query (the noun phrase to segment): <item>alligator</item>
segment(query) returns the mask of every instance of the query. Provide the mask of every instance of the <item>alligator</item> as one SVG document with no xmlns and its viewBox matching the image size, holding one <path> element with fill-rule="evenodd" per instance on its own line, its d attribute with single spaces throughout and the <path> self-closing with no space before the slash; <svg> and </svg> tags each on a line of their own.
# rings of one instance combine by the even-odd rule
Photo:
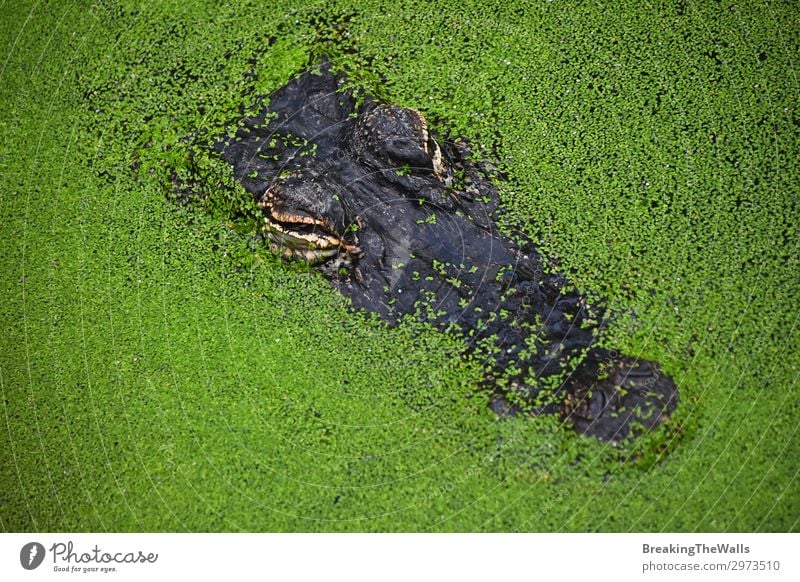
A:
<svg viewBox="0 0 800 582">
<path fill-rule="evenodd" d="M 437 328 L 463 337 L 466 349 L 483 357 L 489 406 L 500 416 L 558 414 L 580 433 L 615 443 L 659 426 L 673 412 L 679 399 L 675 383 L 655 362 L 623 355 L 597 345 L 606 317 L 601 301 L 593 302 L 563 275 L 555 272 L 528 238 L 508 235 L 501 225 L 504 215 L 497 186 L 498 175 L 491 164 L 471 161 L 470 146 L 465 140 L 439 140 L 420 111 L 388 103 L 349 88 L 346 76 L 326 60 L 277 89 L 259 114 L 243 119 L 234 135 L 217 138 L 213 146 L 260 208 L 262 235 L 269 247 L 289 260 L 307 261 L 360 309 L 375 312 L 392 325 L 409 316 L 421 318 Z"/>
</svg>

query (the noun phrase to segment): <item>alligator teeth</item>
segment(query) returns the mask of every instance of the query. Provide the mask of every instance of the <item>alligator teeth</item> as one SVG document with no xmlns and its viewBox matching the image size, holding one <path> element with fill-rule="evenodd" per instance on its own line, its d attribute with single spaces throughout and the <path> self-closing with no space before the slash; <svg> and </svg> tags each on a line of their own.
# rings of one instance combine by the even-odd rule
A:
<svg viewBox="0 0 800 582">
<path fill-rule="evenodd" d="M 330 230 L 329 225 L 324 221 L 308 216 L 292 215 L 273 208 L 269 205 L 269 210 L 273 218 L 277 221 L 285 223 L 292 223 L 319 226 Z"/>
<path fill-rule="evenodd" d="M 302 260 L 312 263 L 316 263 L 335 256 L 339 253 L 340 249 L 328 249 L 324 250 L 304 248 L 293 248 L 280 245 L 282 244 L 271 243 L 269 247 L 271 251 L 281 254 L 285 259 Z"/>
<path fill-rule="evenodd" d="M 318 248 L 322 249 L 326 248 L 342 246 L 342 241 L 336 237 L 322 233 L 312 232 L 304 232 L 292 230 L 267 218 L 264 223 L 266 233 L 278 241 L 293 247 L 299 247 Z"/>
<path fill-rule="evenodd" d="M 355 257 L 360 255 L 361 251 L 356 245 L 348 243 L 329 233 L 324 221 L 310 219 L 310 217 L 293 217 L 280 213 L 272 213 L 264 217 L 264 230 L 266 238 L 270 241 L 270 249 L 281 254 L 286 258 L 304 260 L 311 263 L 316 263 L 342 253 Z M 320 227 L 320 231 L 315 230 L 307 231 L 292 229 L 292 224 L 316 227 Z M 277 223 L 278 217 L 287 218 L 295 218 L 295 220 L 282 220 Z"/>
</svg>

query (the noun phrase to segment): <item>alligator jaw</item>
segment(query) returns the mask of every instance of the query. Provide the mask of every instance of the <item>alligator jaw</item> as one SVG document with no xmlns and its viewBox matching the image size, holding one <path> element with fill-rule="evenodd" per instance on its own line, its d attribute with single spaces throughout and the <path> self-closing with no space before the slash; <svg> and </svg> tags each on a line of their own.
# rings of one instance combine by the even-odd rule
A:
<svg viewBox="0 0 800 582">
<path fill-rule="evenodd" d="M 270 249 L 289 259 L 299 259 L 315 264 L 341 254 L 356 256 L 360 253 L 358 247 L 343 240 L 334 233 L 332 227 L 325 221 L 305 214 L 295 213 L 275 207 L 269 199 L 258 204 L 264 215 L 263 228 L 265 236 L 269 242 Z"/>
</svg>

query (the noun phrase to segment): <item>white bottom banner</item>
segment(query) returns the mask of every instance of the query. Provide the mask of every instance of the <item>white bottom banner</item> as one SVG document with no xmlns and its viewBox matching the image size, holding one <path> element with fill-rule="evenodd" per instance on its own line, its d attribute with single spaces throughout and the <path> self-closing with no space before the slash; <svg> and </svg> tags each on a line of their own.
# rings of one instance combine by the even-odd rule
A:
<svg viewBox="0 0 800 582">
<path fill-rule="evenodd" d="M 0 580 L 170 580 L 192 578 L 209 579 L 321 580 L 374 581 L 391 580 L 508 580 L 511 575 L 516 580 L 735 580 L 800 580 L 800 534 L 1 534 L 0 539 Z"/>
</svg>

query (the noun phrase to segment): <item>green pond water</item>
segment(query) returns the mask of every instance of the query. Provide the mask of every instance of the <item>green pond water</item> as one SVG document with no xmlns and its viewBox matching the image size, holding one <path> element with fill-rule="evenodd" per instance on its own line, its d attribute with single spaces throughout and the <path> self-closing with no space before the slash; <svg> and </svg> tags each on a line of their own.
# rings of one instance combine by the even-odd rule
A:
<svg viewBox="0 0 800 582">
<path fill-rule="evenodd" d="M 19 2 L 0 6 L 0 528 L 6 531 L 797 531 L 800 517 L 798 416 L 800 128 L 800 20 L 792 3 L 674 2 L 602 4 L 598 2 L 247 2 Z M 543 250 L 583 288 L 603 294 L 617 316 L 606 337 L 607 345 L 660 362 L 681 387 L 681 405 L 666 427 L 620 447 L 575 435 L 552 418 L 498 420 L 475 389 L 483 374 L 478 363 L 462 356 L 462 341 L 410 322 L 394 328 L 356 312 L 315 271 L 276 260 L 253 235 L 246 196 L 230 188 L 227 170 L 196 146 L 204 136 L 235 129 L 237 121 L 324 51 L 351 73 L 352 82 L 396 103 L 422 110 L 440 134 L 470 139 L 476 156 L 495 159 L 509 178 L 500 187 L 505 206 Z M 170 177 L 191 170 L 211 195 L 206 210 L 174 203 Z"/>
</svg>

